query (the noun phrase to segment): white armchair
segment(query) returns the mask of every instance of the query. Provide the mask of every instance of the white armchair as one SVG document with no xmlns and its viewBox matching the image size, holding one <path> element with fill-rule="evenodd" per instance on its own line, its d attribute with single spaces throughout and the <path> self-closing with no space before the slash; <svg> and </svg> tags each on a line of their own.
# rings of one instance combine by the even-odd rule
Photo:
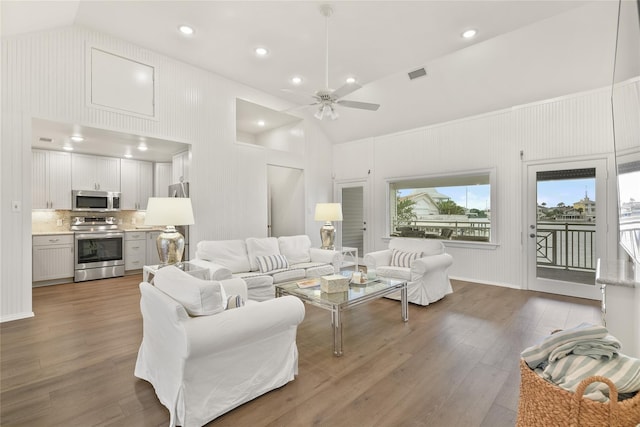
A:
<svg viewBox="0 0 640 427">
<path fill-rule="evenodd" d="M 453 292 L 447 271 L 453 262 L 453 258 L 445 252 L 445 248 L 442 242 L 438 240 L 407 238 L 391 238 L 388 249 L 369 253 L 365 255 L 363 262 L 368 270 L 375 270 L 378 276 L 407 280 L 408 284 L 408 300 L 412 303 L 425 306 L 441 299 L 446 295 Z M 396 293 L 389 296 L 389 298 L 400 299 L 400 294 Z M 392 257 L 396 250 L 396 258 Z"/>
<path fill-rule="evenodd" d="M 159 270 L 154 279 L 155 286 L 145 282 L 140 283 L 143 336 L 135 368 L 135 376 L 151 383 L 160 401 L 170 412 L 170 426 L 201 426 L 240 405 L 293 380 L 298 370 L 298 355 L 296 343 L 297 326 L 303 320 L 305 312 L 303 303 L 295 297 L 283 297 L 262 302 L 246 301 L 246 305 L 236 308 L 227 308 L 227 296 L 239 296 L 246 300 L 247 292 L 245 281 L 238 278 L 218 282 L 201 280 L 188 275 L 174 267 L 166 267 Z"/>
</svg>

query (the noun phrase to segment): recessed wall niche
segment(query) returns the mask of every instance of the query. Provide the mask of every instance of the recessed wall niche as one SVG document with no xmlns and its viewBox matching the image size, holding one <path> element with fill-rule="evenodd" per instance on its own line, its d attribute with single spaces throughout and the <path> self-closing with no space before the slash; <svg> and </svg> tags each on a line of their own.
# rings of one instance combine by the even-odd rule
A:
<svg viewBox="0 0 640 427">
<path fill-rule="evenodd" d="M 156 119 L 156 68 L 151 64 L 144 63 L 128 58 L 92 46 L 87 49 L 87 67 L 86 90 L 87 104 L 94 107 L 146 118 Z"/>
<path fill-rule="evenodd" d="M 270 149 L 295 153 L 304 153 L 304 134 L 303 119 L 256 104 L 242 99 L 236 99 L 236 142 L 250 144 Z"/>
</svg>

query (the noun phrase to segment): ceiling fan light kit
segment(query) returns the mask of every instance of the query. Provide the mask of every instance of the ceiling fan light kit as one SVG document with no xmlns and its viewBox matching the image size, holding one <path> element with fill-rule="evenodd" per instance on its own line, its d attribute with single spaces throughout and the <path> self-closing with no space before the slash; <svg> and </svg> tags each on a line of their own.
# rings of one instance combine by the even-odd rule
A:
<svg viewBox="0 0 640 427">
<path fill-rule="evenodd" d="M 334 90 L 329 89 L 329 37 L 328 18 L 333 14 L 333 10 L 331 6 L 327 4 L 320 5 L 320 10 L 325 19 L 325 41 L 326 45 L 325 58 L 325 88 L 317 91 L 311 96 L 316 99 L 310 106 L 318 106 L 317 110 L 313 115 L 320 120 L 327 118 L 333 120 L 337 119 L 339 115 L 336 108 L 338 104 L 344 107 L 376 111 L 380 105 L 371 103 L 343 100 L 341 98 L 361 88 L 359 84 L 355 83 L 355 79 L 351 78 L 347 83 Z"/>
</svg>

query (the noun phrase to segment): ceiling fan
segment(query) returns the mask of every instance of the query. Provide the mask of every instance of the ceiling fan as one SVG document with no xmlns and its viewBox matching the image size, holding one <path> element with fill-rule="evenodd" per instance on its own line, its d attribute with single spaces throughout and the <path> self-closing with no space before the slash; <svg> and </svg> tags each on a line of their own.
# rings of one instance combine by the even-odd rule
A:
<svg viewBox="0 0 640 427">
<path fill-rule="evenodd" d="M 354 82 L 345 84 L 334 90 L 329 89 L 329 42 L 328 19 L 332 14 L 333 10 L 330 5 L 324 4 L 320 9 L 325 19 L 326 52 L 325 65 L 325 87 L 315 92 L 315 94 L 311 96 L 317 100 L 309 106 L 319 106 L 314 116 L 321 120 L 328 117 L 334 120 L 339 117 L 336 109 L 337 105 L 345 107 L 375 111 L 381 106 L 378 104 L 346 100 L 341 99 L 345 96 L 363 87 Z"/>
</svg>

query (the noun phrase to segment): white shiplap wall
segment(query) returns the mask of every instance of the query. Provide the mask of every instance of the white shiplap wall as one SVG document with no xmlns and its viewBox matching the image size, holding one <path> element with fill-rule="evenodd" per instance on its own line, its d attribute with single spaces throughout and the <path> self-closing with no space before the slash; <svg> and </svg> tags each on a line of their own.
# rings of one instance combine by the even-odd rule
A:
<svg viewBox="0 0 640 427">
<path fill-rule="evenodd" d="M 613 154 L 610 90 L 602 89 L 512 108 L 443 124 L 337 145 L 334 149 L 334 172 L 338 181 L 366 177 L 363 173 L 356 177 L 348 159 L 371 159 L 366 167 L 359 170 L 372 169 L 370 229 L 374 250 L 386 248 L 388 235 L 386 211 L 387 179 L 392 178 L 446 174 L 482 169 L 495 169 L 497 202 L 491 207 L 496 219 L 497 247 L 487 245 L 484 249 L 464 247 L 451 243 L 447 249 L 455 260 L 450 272 L 453 277 L 517 288 L 525 287 L 521 238 L 523 227 L 523 213 L 522 177 L 528 163 L 555 160 L 566 161 L 571 158 L 606 157 L 611 165 Z M 610 197 L 615 196 L 615 182 L 611 178 L 609 187 Z M 616 235 L 612 232 L 608 240 L 613 242 L 610 246 L 615 249 Z M 615 209 L 610 211 L 610 217 L 615 218 Z"/>
<path fill-rule="evenodd" d="M 314 190 L 307 194 L 307 211 L 332 191 L 330 174 L 331 142 L 313 123 L 305 126 L 305 148 L 295 155 L 288 155 L 265 148 L 252 148 L 235 142 L 235 98 L 241 98 L 275 109 L 291 107 L 286 102 L 224 78 L 109 36 L 79 27 L 68 27 L 49 31 L 2 39 L 2 129 L 0 201 L 0 320 L 6 321 L 31 315 L 31 121 L 33 117 L 78 124 L 138 135 L 178 141 L 192 144 L 191 193 L 196 221 L 191 233 L 191 250 L 195 252 L 195 243 L 201 240 L 266 236 L 266 163 L 279 165 L 282 158 L 286 158 L 286 165 L 304 169 L 306 187 Z M 87 47 L 93 45 L 128 58 L 156 66 L 158 80 L 157 107 L 157 121 L 86 106 L 85 99 L 85 59 Z M 318 233 L 312 218 L 306 224 L 311 237 Z M 10 203 L 15 200 L 22 203 L 22 212 L 12 212 Z"/>
</svg>

